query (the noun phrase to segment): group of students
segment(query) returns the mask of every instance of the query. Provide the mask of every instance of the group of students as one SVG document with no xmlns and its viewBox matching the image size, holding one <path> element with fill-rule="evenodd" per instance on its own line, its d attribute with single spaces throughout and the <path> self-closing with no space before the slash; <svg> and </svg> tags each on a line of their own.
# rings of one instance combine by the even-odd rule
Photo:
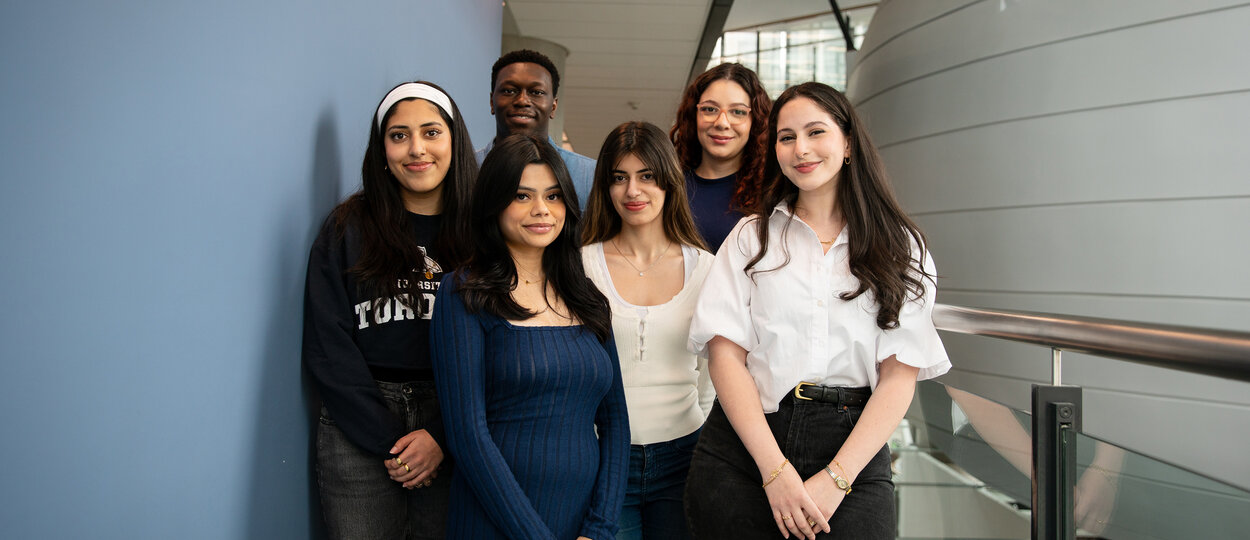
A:
<svg viewBox="0 0 1250 540">
<path fill-rule="evenodd" d="M 597 162 L 556 147 L 545 129 L 556 108 L 559 74 L 548 59 L 532 50 L 504 54 L 492 69 L 491 108 L 498 135 L 476 155 L 457 104 L 436 84 L 420 81 L 398 85 L 383 98 L 374 115 L 362 167 L 362 189 L 332 210 L 310 252 L 305 301 L 304 362 L 317 383 L 323 405 L 317 429 L 316 472 L 324 519 L 330 538 L 592 538 L 893 538 L 896 519 L 887 440 L 910 404 L 916 381 L 940 375 L 951 367 L 931 320 L 936 275 L 922 233 L 897 206 L 875 148 L 845 96 L 821 82 L 798 84 L 772 103 L 754 73 L 739 64 L 722 64 L 703 73 L 686 90 L 669 134 L 647 122 L 626 122 L 606 135 Z"/>
</svg>

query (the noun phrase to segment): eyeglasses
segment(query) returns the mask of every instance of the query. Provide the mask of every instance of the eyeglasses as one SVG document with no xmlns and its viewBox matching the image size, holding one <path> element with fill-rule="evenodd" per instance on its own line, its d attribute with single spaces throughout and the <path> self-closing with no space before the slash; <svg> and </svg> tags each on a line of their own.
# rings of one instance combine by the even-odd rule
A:
<svg viewBox="0 0 1250 540">
<path fill-rule="evenodd" d="M 723 112 L 729 124 L 741 124 L 750 120 L 750 109 L 745 107 L 737 106 L 724 110 L 717 106 L 708 104 L 700 104 L 695 108 L 700 119 L 706 122 L 716 122 Z"/>
</svg>

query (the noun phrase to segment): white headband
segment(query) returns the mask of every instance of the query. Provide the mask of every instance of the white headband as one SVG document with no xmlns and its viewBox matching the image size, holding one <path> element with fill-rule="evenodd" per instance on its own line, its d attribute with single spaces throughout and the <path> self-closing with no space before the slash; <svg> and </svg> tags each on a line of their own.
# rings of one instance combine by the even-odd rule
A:
<svg viewBox="0 0 1250 540">
<path fill-rule="evenodd" d="M 418 98 L 427 100 L 437 105 L 449 117 L 455 120 L 450 100 L 446 94 L 428 85 L 417 83 L 405 83 L 391 90 L 382 101 L 377 112 L 377 127 L 380 132 L 383 128 L 382 124 L 386 113 L 395 103 L 408 98 Z"/>
</svg>

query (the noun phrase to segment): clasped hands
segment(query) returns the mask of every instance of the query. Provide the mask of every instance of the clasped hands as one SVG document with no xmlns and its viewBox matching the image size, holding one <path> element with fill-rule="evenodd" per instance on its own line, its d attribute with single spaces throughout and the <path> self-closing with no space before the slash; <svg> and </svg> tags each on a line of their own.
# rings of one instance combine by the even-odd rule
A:
<svg viewBox="0 0 1250 540">
<path fill-rule="evenodd" d="M 410 433 L 400 438 L 389 451 L 393 458 L 386 458 L 383 462 L 391 479 L 402 484 L 404 488 L 411 489 L 422 487 L 428 487 L 437 476 L 437 470 L 444 458 L 443 451 L 425 429 L 410 432 Z"/>
<path fill-rule="evenodd" d="M 793 534 L 800 538 L 814 540 L 818 532 L 832 532 L 828 522 L 846 495 L 844 491 L 836 487 L 831 477 L 819 472 L 804 482 L 793 467 L 785 467 L 773 482 L 764 488 L 772 509 L 775 521 L 783 536 L 788 539 Z"/>
</svg>

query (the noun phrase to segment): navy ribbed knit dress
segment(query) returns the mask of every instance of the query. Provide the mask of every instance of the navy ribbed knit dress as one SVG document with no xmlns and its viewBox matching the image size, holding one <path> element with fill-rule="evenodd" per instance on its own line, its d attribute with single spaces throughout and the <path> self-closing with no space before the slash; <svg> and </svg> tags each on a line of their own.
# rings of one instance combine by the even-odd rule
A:
<svg viewBox="0 0 1250 540">
<path fill-rule="evenodd" d="M 457 465 L 452 484 L 447 537 L 454 539 L 488 539 L 499 538 L 572 540 L 580 535 L 599 540 L 614 538 L 625 490 L 630 438 L 620 370 L 614 342 L 603 344 L 583 326 L 555 327 L 519 327 L 486 312 L 469 313 L 454 283 L 455 276 L 448 273 L 439 290 L 432 323 L 432 360 L 449 450 Z"/>
</svg>

